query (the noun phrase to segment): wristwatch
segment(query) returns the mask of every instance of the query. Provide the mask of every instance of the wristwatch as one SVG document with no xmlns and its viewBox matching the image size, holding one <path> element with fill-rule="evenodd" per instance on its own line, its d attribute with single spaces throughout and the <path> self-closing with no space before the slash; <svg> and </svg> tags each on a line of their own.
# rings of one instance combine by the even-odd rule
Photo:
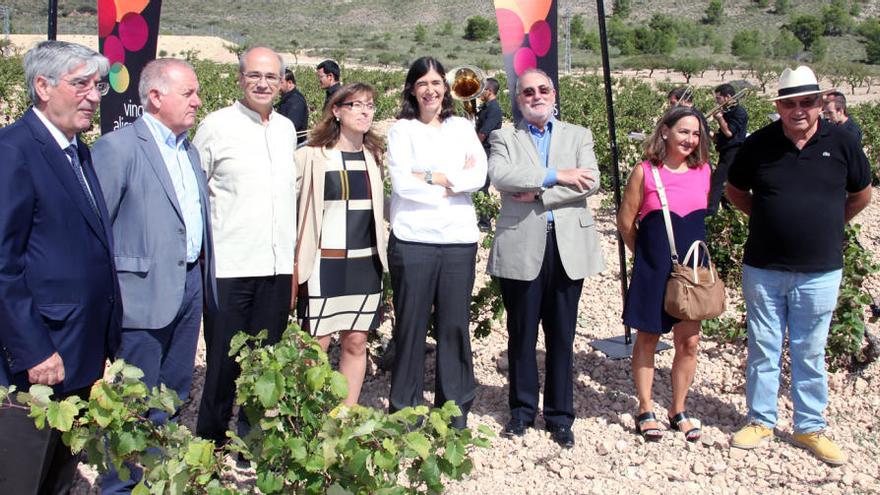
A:
<svg viewBox="0 0 880 495">
<path fill-rule="evenodd" d="M 432 172 L 431 170 L 427 170 L 424 177 L 427 184 L 432 185 L 434 184 L 433 179 Z"/>
</svg>

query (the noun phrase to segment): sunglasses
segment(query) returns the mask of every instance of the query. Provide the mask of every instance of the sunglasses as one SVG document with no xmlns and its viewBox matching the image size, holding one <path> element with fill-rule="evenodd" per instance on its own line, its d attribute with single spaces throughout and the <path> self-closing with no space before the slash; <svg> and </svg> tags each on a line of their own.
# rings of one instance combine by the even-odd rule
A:
<svg viewBox="0 0 880 495">
<path fill-rule="evenodd" d="M 816 107 L 819 101 L 819 97 L 806 98 L 799 100 L 788 99 L 778 100 L 780 107 L 787 110 L 791 110 L 799 107 L 805 110 L 810 109 Z"/>
<path fill-rule="evenodd" d="M 542 95 L 549 95 L 553 91 L 552 87 L 545 85 L 541 85 L 536 88 L 532 87 L 523 88 L 520 92 L 521 95 L 528 98 L 532 97 L 539 93 Z"/>
</svg>

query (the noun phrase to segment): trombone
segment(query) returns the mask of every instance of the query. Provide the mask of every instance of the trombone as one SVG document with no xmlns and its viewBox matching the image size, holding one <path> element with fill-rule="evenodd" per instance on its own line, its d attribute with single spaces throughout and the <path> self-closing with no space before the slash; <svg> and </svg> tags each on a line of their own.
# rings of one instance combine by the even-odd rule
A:
<svg viewBox="0 0 880 495">
<path fill-rule="evenodd" d="M 719 113 L 728 110 L 733 107 L 737 105 L 739 101 L 745 97 L 751 88 L 746 87 L 739 91 L 734 95 L 726 102 L 722 104 L 716 106 L 709 111 L 705 115 L 708 120 L 714 116 Z"/>
<path fill-rule="evenodd" d="M 446 76 L 446 81 L 450 88 L 451 96 L 455 99 L 461 101 L 464 109 L 470 119 L 474 118 L 476 114 L 476 106 L 475 101 L 483 92 L 485 88 L 486 75 L 482 70 L 474 66 L 468 65 L 464 65 L 455 68 L 449 71 Z"/>
</svg>

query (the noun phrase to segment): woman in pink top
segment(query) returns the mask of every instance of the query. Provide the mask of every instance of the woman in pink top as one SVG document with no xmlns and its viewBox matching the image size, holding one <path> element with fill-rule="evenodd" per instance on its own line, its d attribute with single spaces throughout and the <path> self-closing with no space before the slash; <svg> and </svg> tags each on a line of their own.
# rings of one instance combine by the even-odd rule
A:
<svg viewBox="0 0 880 495">
<path fill-rule="evenodd" d="M 685 400 L 695 372 L 700 329 L 700 321 L 678 321 L 663 310 L 666 283 L 672 268 L 671 256 L 663 214 L 652 169 L 657 168 L 666 191 L 677 251 L 684 254 L 693 241 L 706 239 L 704 222 L 710 185 L 710 171 L 707 133 L 693 108 L 675 107 L 664 114 L 645 146 L 645 160 L 632 171 L 617 218 L 618 228 L 625 243 L 635 256 L 630 287 L 624 305 L 623 320 L 626 325 L 638 330 L 633 350 L 632 369 L 639 402 L 636 430 L 648 440 L 658 440 L 663 435 L 653 411 L 652 388 L 654 372 L 654 355 L 657 343 L 662 334 L 672 331 L 675 349 L 672 371 L 672 403 L 668 409 L 670 426 L 684 432 L 688 441 L 698 441 L 701 432 L 696 422 L 686 414 Z"/>
</svg>

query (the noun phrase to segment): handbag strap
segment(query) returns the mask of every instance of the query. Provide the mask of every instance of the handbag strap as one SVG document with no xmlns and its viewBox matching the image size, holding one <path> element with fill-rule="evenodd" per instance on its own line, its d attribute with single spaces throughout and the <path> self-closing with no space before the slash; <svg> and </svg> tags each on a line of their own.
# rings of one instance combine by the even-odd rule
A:
<svg viewBox="0 0 880 495">
<path fill-rule="evenodd" d="M 651 164 L 650 166 L 653 176 L 662 208 L 663 216 L 666 229 L 668 243 L 670 248 L 671 258 L 674 263 L 678 263 L 678 256 L 675 244 L 675 240 L 665 188 L 661 179 L 658 167 Z"/>
<path fill-rule="evenodd" d="M 702 240 L 695 240 L 691 245 L 682 262 L 684 266 L 688 265 L 689 261 L 692 263 L 692 267 L 694 279 L 694 283 L 698 283 L 699 279 L 697 269 L 699 265 L 699 257 L 700 247 L 706 254 L 711 279 L 711 283 L 715 283 L 715 271 L 713 263 L 712 265 L 711 254 L 707 245 Z"/>
</svg>

